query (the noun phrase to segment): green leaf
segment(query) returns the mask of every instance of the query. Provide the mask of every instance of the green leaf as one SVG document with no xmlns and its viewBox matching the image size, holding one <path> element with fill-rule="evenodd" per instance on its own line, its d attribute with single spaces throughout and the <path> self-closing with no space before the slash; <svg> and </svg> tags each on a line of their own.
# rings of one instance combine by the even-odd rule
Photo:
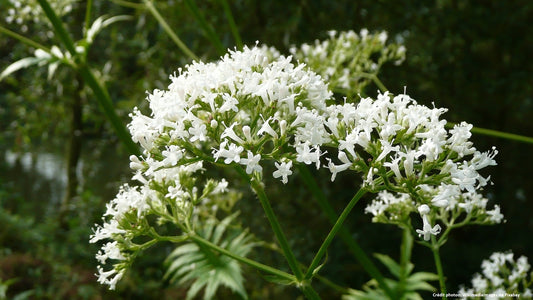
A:
<svg viewBox="0 0 533 300">
<path fill-rule="evenodd" d="M 437 274 L 426 272 L 418 272 L 413 274 L 407 279 L 414 282 L 417 281 L 424 281 L 439 280 L 439 276 Z"/>
<path fill-rule="evenodd" d="M 41 57 L 27 57 L 22 59 L 21 59 L 9 65 L 0 75 L 0 81 L 11 74 L 19 70 L 42 62 L 47 60 L 47 58 Z"/>
<path fill-rule="evenodd" d="M 272 283 L 283 285 L 290 285 L 294 283 L 294 281 L 274 275 L 266 275 L 262 277 L 264 278 L 264 279 Z"/>
<path fill-rule="evenodd" d="M 207 246 L 193 242 L 187 242 L 178 246 L 166 259 L 167 271 L 163 277 L 176 285 L 190 285 L 187 295 L 187 299 L 195 298 L 202 289 L 203 291 L 203 299 L 213 299 L 219 286 L 225 286 L 237 293 L 243 298 L 247 300 L 247 295 L 243 284 L 244 280 L 239 262 L 218 252 Z M 197 230 L 198 235 L 224 249 L 240 256 L 246 256 L 251 250 L 254 245 L 251 235 L 236 226 L 229 226 L 238 214 L 234 213 L 221 221 L 211 218 L 201 221 L 202 227 Z"/>
<path fill-rule="evenodd" d="M 48 74 L 47 79 L 50 80 L 51 80 L 52 77 L 60 63 L 60 61 L 56 61 L 49 63 L 48 68 Z"/>
<path fill-rule="evenodd" d="M 379 300 L 388 299 L 386 295 L 380 290 L 373 290 L 363 291 L 350 289 L 348 294 L 346 294 L 342 296 L 342 300 Z"/>
<path fill-rule="evenodd" d="M 384 265 L 388 268 L 392 275 L 393 275 L 398 278 L 400 277 L 401 271 L 401 266 L 397 263 L 391 258 L 389 256 L 377 253 L 373 254 L 377 259 L 381 261 L 383 265 Z"/>
<path fill-rule="evenodd" d="M 93 42 L 94 38 L 101 30 L 110 25 L 114 23 L 119 21 L 123 21 L 132 19 L 132 17 L 127 15 L 124 15 L 114 16 L 107 19 L 105 15 L 98 17 L 94 22 L 93 22 L 89 28 L 86 33 L 85 39 L 89 45 Z"/>
</svg>

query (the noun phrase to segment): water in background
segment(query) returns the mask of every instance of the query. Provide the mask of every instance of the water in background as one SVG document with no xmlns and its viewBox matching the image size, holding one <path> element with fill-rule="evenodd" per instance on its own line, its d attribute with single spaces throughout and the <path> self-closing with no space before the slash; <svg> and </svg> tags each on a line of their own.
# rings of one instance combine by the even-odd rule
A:
<svg viewBox="0 0 533 300">
<path fill-rule="evenodd" d="M 3 188 L 8 188 L 17 200 L 16 202 L 24 201 L 26 203 L 8 203 L 12 210 L 22 212 L 17 208 L 32 206 L 32 215 L 38 219 L 52 214 L 57 211 L 64 196 L 67 183 L 66 164 L 66 151 L 60 147 L 53 148 L 47 147 L 37 147 L 31 152 L 16 153 L 9 149 L 0 152 L 0 173 L 0 182 Z M 103 203 L 112 199 L 118 190 L 121 182 L 126 182 L 130 175 L 128 155 L 118 152 L 116 146 L 103 144 L 96 145 L 86 142 L 76 171 L 79 182 L 79 191 L 90 191 L 94 196 L 102 198 Z M 7 205 L 2 201 L 1 205 Z"/>
</svg>

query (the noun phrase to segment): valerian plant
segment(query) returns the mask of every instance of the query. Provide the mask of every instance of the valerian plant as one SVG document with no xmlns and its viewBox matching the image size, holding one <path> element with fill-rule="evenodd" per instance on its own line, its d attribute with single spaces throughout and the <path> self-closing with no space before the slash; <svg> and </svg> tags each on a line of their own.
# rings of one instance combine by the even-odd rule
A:
<svg viewBox="0 0 533 300">
<path fill-rule="evenodd" d="M 452 229 L 470 224 L 496 224 L 504 221 L 498 205 L 490 208 L 480 192 L 491 180 L 480 171 L 495 164 L 496 149 L 480 152 L 470 140 L 472 125 L 463 122 L 448 130 L 442 117 L 446 109 L 421 105 L 405 93 L 396 95 L 381 91 L 376 98 L 354 96 L 350 93 L 343 99 L 335 99 L 329 85 L 328 78 L 337 86 L 353 90 L 359 86 L 357 77 L 369 67 L 375 70 L 383 61 L 401 58 L 404 49 L 386 50 L 384 34 L 370 35 L 364 30 L 360 37 L 353 32 L 332 34 L 328 43 L 317 43 L 292 52 L 301 56 L 297 61 L 265 46 L 231 51 L 216 62 L 195 61 L 170 76 L 171 83 L 166 90 L 153 90 L 147 97 L 150 112 L 144 113 L 135 107 L 128 127 L 132 137 L 143 149 L 142 155 L 129 157 L 137 186 L 124 185 L 114 200 L 108 204 L 103 224 L 96 227 L 90 243 L 105 241 L 98 254 L 98 281 L 114 289 L 134 260 L 146 249 L 160 242 L 178 243 L 177 249 L 167 258 L 168 269 L 166 277 L 179 284 L 191 284 L 187 298 L 195 297 L 203 288 L 205 300 L 214 297 L 218 286 L 227 286 L 246 299 L 240 263 L 258 269 L 277 283 L 297 286 L 308 299 L 321 299 L 311 283 L 317 276 L 329 245 L 354 207 L 364 194 L 373 193 L 377 195 L 364 211 L 373 215 L 373 221 L 397 225 L 403 230 L 400 263 L 377 253 L 375 257 L 385 265 L 394 278 L 375 278 L 361 290 L 349 289 L 345 299 L 421 299 L 418 290 L 435 290 L 427 281 L 439 280 L 441 292 L 446 293 L 445 279 L 439 252 Z M 336 221 L 311 262 L 307 264 L 298 261 L 271 206 L 265 188 L 265 176 L 271 176 L 285 184 L 289 181 L 297 164 L 330 170 L 331 182 L 349 172 L 360 173 L 363 183 Z M 236 170 L 258 198 L 291 272 L 287 272 L 246 257 L 252 248 L 261 244 L 239 220 L 234 204 L 241 196 L 225 178 L 209 178 L 213 168 Z M 437 274 L 415 271 L 411 259 L 411 250 L 415 239 L 433 252 Z M 371 43 L 370 49 L 375 49 L 375 41 L 379 41 L 381 57 L 376 67 L 357 64 L 356 52 L 346 52 L 350 44 Z M 315 63 L 303 64 L 307 54 L 311 63 L 313 54 L 323 53 L 324 67 L 331 63 L 332 69 L 323 69 Z M 333 49 L 328 48 L 329 43 L 339 45 Z"/>
<path fill-rule="evenodd" d="M 533 272 L 530 272 L 531 268 L 527 257 L 522 256 L 515 260 L 511 250 L 506 252 L 496 252 L 491 255 L 489 260 L 483 260 L 482 265 L 482 274 L 476 273 L 471 280 L 472 288 L 461 287 L 459 293 L 463 299 L 485 299 L 485 297 L 492 299 L 496 299 L 508 297 L 522 297 L 529 298 L 533 297 L 533 293 L 531 289 L 533 282 Z"/>
</svg>

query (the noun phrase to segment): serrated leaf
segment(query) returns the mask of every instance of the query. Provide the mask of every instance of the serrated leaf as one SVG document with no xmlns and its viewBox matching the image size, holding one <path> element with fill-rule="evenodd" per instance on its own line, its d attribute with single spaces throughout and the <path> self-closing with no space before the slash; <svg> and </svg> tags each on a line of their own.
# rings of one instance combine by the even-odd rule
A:
<svg viewBox="0 0 533 300">
<path fill-rule="evenodd" d="M 46 58 L 42 57 L 27 57 L 22 59 L 21 59 L 9 65 L 0 75 L 0 81 L 11 74 L 19 70 L 39 63 L 47 60 Z"/>
<path fill-rule="evenodd" d="M 377 253 L 373 255 L 384 265 L 388 268 L 391 274 L 398 278 L 400 277 L 401 271 L 401 266 L 397 263 L 390 257 L 386 255 Z"/>
<path fill-rule="evenodd" d="M 227 287 L 246 299 L 247 297 L 243 282 L 244 281 L 239 263 L 235 260 L 227 256 L 221 254 L 203 244 L 197 244 L 194 242 L 188 242 L 179 246 L 166 258 L 167 270 L 164 277 L 172 283 L 179 285 L 191 284 L 187 293 L 187 299 L 191 299 L 197 296 L 198 293 L 203 290 L 203 299 L 212 299 L 221 285 Z M 197 230 L 198 235 L 214 244 L 240 256 L 246 256 L 251 250 L 254 244 L 251 241 L 251 237 L 248 233 L 229 225 L 238 214 L 234 214 L 227 217 L 221 221 L 211 218 L 201 222 L 202 227 Z"/>
<path fill-rule="evenodd" d="M 407 300 L 423 300 L 423 299 L 418 293 L 414 292 L 408 292 L 405 296 Z"/>
<path fill-rule="evenodd" d="M 411 281 L 415 282 L 416 281 L 425 281 L 438 280 L 439 278 L 440 277 L 436 274 L 427 272 L 418 272 L 409 276 L 408 280 Z"/>
<path fill-rule="evenodd" d="M 223 220 L 216 228 L 213 234 L 212 241 L 213 243 L 218 244 L 219 244 L 221 238 L 227 227 L 231 221 L 235 218 L 237 214 L 232 214 Z"/>
<path fill-rule="evenodd" d="M 344 300 L 379 300 L 388 299 L 384 293 L 383 293 L 379 290 L 373 290 L 363 291 L 350 289 L 348 294 L 343 295 L 342 298 Z"/>
<path fill-rule="evenodd" d="M 407 288 L 412 291 L 421 290 L 430 291 L 434 291 L 435 289 L 433 286 L 426 282 L 422 281 L 415 282 L 411 282 L 407 281 Z"/>
</svg>

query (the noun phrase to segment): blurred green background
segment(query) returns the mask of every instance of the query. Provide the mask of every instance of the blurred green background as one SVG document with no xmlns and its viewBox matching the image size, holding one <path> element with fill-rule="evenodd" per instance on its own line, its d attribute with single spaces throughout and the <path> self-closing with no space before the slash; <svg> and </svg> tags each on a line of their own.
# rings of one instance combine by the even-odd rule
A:
<svg viewBox="0 0 533 300">
<path fill-rule="evenodd" d="M 30 299 L 181 299 L 186 291 L 161 280 L 163 259 L 172 249 L 171 245 L 159 247 L 140 260 L 114 292 L 96 283 L 96 245 L 87 244 L 93 224 L 100 221 L 107 202 L 114 197 L 119 185 L 130 178 L 128 157 L 90 92 L 70 68 L 60 67 L 52 78 L 47 80 L 47 68 L 32 67 L 16 73 L 0 83 L 0 279 L 17 279 L 8 289 L 8 298 L 25 293 Z M 386 30 L 391 40 L 403 43 L 407 49 L 407 59 L 401 66 L 385 65 L 379 77 L 392 93 L 401 93 L 406 88 L 409 95 L 423 104 L 450 108 L 444 118 L 453 122 L 467 121 L 477 126 L 533 137 L 533 1 L 354 1 L 346 0 L 258 1 L 236 0 L 229 3 L 244 43 L 251 46 L 258 42 L 275 47 L 286 55 L 290 46 L 326 38 L 328 30 Z M 452 234 L 442 253 L 449 292 L 457 291 L 460 284 L 468 284 L 472 274 L 479 271 L 481 262 L 493 252 L 512 249 L 516 255 L 533 256 L 533 145 L 476 134 L 473 139 L 477 148 L 484 151 L 494 145 L 498 148 L 497 165 L 489 170 L 494 185 L 484 189 L 492 203 L 500 204 L 508 222 L 498 226 L 464 228 Z M 146 10 L 134 10 L 109 1 L 94 1 L 93 16 L 131 14 L 131 20 L 111 25 L 98 35 L 89 54 L 89 61 L 105 81 L 118 113 L 125 123 L 133 106 L 144 106 L 145 91 L 168 86 L 168 75 L 190 62 Z M 309 262 L 330 226 L 302 182 L 295 178 L 288 186 L 288 191 L 271 191 L 274 206 L 300 261 Z M 205 60 L 217 59 L 217 53 L 184 0 L 155 1 L 165 19 L 194 53 Z M 352 214 L 347 225 L 367 253 L 380 252 L 398 258 L 400 231 L 390 226 L 372 224 L 370 216 L 363 214 L 364 202 Z M 328 263 L 320 273 L 340 285 L 357 288 L 370 279 L 339 241 L 335 241 L 329 250 Z M 251 299 L 296 299 L 300 292 L 269 283 L 254 271 L 245 268 L 247 289 Z M 0 5 L 0 25 L 50 46 L 59 42 L 50 35 L 51 26 L 45 22 L 26 22 L 26 27 L 5 21 L 11 2 L 1 0 Z M 209 0 L 196 3 L 226 48 L 234 48 L 234 41 L 220 1 Z M 341 210 L 360 182 L 346 176 L 331 186 L 328 173 L 317 172 L 333 206 Z M 245 222 L 257 236 L 271 238 L 263 213 L 250 192 L 241 203 Z M 0 71 L 18 59 L 33 55 L 33 49 L 5 35 L 0 35 Z M 73 3 L 73 10 L 62 18 L 73 36 L 80 39 L 85 11 L 85 1 Z M 431 254 L 427 249 L 415 246 L 413 258 L 417 270 L 434 271 Z M 257 249 L 254 255 L 267 263 L 282 265 L 283 261 L 266 250 Z M 318 286 L 323 299 L 335 299 L 341 297 L 324 286 Z M 230 292 L 221 290 L 219 299 L 234 299 Z M 376 95 L 377 87 L 371 85 L 366 91 L 371 96 Z"/>
</svg>

